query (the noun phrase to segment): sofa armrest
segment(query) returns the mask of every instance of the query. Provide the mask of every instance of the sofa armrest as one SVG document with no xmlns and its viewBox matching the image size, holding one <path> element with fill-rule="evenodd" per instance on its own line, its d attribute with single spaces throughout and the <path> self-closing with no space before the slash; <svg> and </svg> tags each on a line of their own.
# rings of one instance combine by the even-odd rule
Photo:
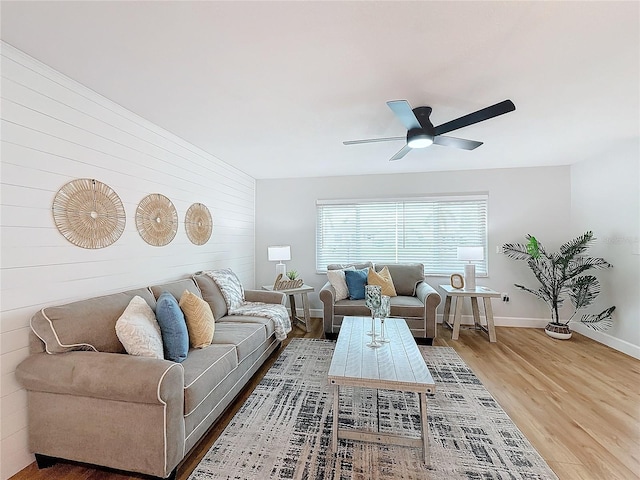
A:
<svg viewBox="0 0 640 480">
<path fill-rule="evenodd" d="M 319 293 L 319 297 L 323 304 L 323 318 L 324 332 L 329 333 L 333 333 L 332 322 L 333 324 L 334 308 L 336 294 L 335 290 L 331 283 L 327 281 L 321 289 Z"/>
<path fill-rule="evenodd" d="M 128 402 L 155 404 L 164 404 L 177 395 L 183 396 L 184 382 L 184 371 L 181 364 L 165 360 L 114 353 L 78 351 L 56 354 L 39 353 L 31 355 L 17 366 L 16 377 L 26 390 L 81 396 Z"/>
<path fill-rule="evenodd" d="M 286 296 L 283 292 L 264 290 L 245 290 L 245 300 L 251 302 L 260 302 L 274 304 L 280 304 L 285 305 L 286 301 Z"/>
<path fill-rule="evenodd" d="M 437 321 L 436 310 L 441 301 L 441 298 L 437 291 L 426 282 L 419 282 L 416 288 L 416 297 L 420 299 L 424 305 L 424 311 L 426 338 L 435 338 L 437 332 L 436 323 Z"/>
</svg>

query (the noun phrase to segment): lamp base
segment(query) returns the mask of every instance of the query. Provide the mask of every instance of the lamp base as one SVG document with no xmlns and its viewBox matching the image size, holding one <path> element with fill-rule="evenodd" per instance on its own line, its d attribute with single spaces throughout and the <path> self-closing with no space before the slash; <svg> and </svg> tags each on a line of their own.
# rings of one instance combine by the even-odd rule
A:
<svg viewBox="0 0 640 480">
<path fill-rule="evenodd" d="M 283 279 L 286 278 L 286 265 L 283 263 L 279 263 L 277 264 L 276 265 L 276 277 L 280 274 L 281 274 Z"/>
<path fill-rule="evenodd" d="M 464 290 L 475 290 L 476 288 L 475 265 L 470 263 L 464 265 Z"/>
</svg>

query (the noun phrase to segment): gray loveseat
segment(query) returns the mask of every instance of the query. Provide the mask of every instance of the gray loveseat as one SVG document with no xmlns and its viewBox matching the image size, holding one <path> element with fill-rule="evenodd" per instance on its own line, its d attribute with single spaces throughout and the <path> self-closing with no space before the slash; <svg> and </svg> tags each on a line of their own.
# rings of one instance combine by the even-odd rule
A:
<svg viewBox="0 0 640 480">
<path fill-rule="evenodd" d="M 412 264 L 375 264 L 375 271 L 380 272 L 386 265 L 388 269 L 398 295 L 390 298 L 390 307 L 391 317 L 404 318 L 413 334 L 418 339 L 430 344 L 436 335 L 436 310 L 441 300 L 440 295 L 429 285 L 424 280 L 424 266 L 418 262 Z M 323 317 L 325 336 L 332 338 L 336 336 L 339 331 L 344 316 L 370 316 L 372 312 L 365 306 L 365 300 L 354 300 L 346 299 L 336 301 L 336 292 L 331 283 L 327 282 L 318 293 L 323 305 Z M 349 264 L 345 265 L 335 264 L 328 265 L 327 270 L 341 269 L 352 266 L 358 269 L 374 267 L 371 262 L 361 264 Z"/>
<path fill-rule="evenodd" d="M 281 343 L 275 339 L 273 321 L 260 317 L 229 316 L 223 295 L 212 279 L 203 273 L 192 278 L 46 308 L 32 317 L 31 355 L 18 366 L 15 374 L 28 393 L 29 445 L 40 467 L 50 466 L 58 459 L 66 459 L 164 478 L 175 477 L 176 467 L 208 430 L 269 356 Z M 216 321 L 213 343 L 204 349 L 191 349 L 183 364 L 165 360 L 127 355 L 115 332 L 115 323 L 133 297 L 139 294 L 153 309 L 160 292 L 170 291 L 178 300 L 185 289 L 201 297 L 210 305 Z M 283 293 L 245 290 L 245 300 L 285 304 Z"/>
</svg>

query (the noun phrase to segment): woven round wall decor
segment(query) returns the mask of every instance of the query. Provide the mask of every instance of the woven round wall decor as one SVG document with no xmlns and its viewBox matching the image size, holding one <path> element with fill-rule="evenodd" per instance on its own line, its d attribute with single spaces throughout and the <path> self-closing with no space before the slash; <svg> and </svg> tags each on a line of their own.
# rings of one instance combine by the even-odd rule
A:
<svg viewBox="0 0 640 480">
<path fill-rule="evenodd" d="M 185 216 L 185 229 L 188 237 L 191 242 L 196 245 L 203 245 L 210 239 L 213 227 L 213 223 L 211 215 L 208 208 L 204 205 L 200 203 L 194 203 L 188 209 Z"/>
<path fill-rule="evenodd" d="M 177 212 L 173 204 L 166 196 L 159 194 L 150 194 L 142 199 L 137 208 L 135 216 L 136 227 L 140 235 L 146 243 L 155 246 L 163 246 L 168 244 L 172 241 L 176 234 L 178 226 L 178 217 Z"/>
<path fill-rule="evenodd" d="M 114 243 L 123 233 L 126 221 L 126 214 L 122 203 L 118 195 L 107 185 L 94 179 L 83 178 L 74 180 L 66 184 L 57 192 L 52 205 L 52 211 L 55 225 L 61 234 L 70 242 L 79 247 L 90 249 L 104 248 Z"/>
</svg>

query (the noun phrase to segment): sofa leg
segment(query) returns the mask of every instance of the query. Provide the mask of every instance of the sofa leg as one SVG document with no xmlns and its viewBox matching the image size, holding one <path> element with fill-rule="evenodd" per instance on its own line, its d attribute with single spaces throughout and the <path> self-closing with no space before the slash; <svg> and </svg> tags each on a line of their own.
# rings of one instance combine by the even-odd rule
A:
<svg viewBox="0 0 640 480">
<path fill-rule="evenodd" d="M 39 469 L 45 469 L 51 467 L 57 463 L 57 458 L 48 456 L 46 455 L 36 453 L 35 456 L 36 462 Z"/>
<path fill-rule="evenodd" d="M 177 467 L 175 467 L 168 477 L 167 476 L 165 480 L 176 480 L 177 476 Z"/>
</svg>

